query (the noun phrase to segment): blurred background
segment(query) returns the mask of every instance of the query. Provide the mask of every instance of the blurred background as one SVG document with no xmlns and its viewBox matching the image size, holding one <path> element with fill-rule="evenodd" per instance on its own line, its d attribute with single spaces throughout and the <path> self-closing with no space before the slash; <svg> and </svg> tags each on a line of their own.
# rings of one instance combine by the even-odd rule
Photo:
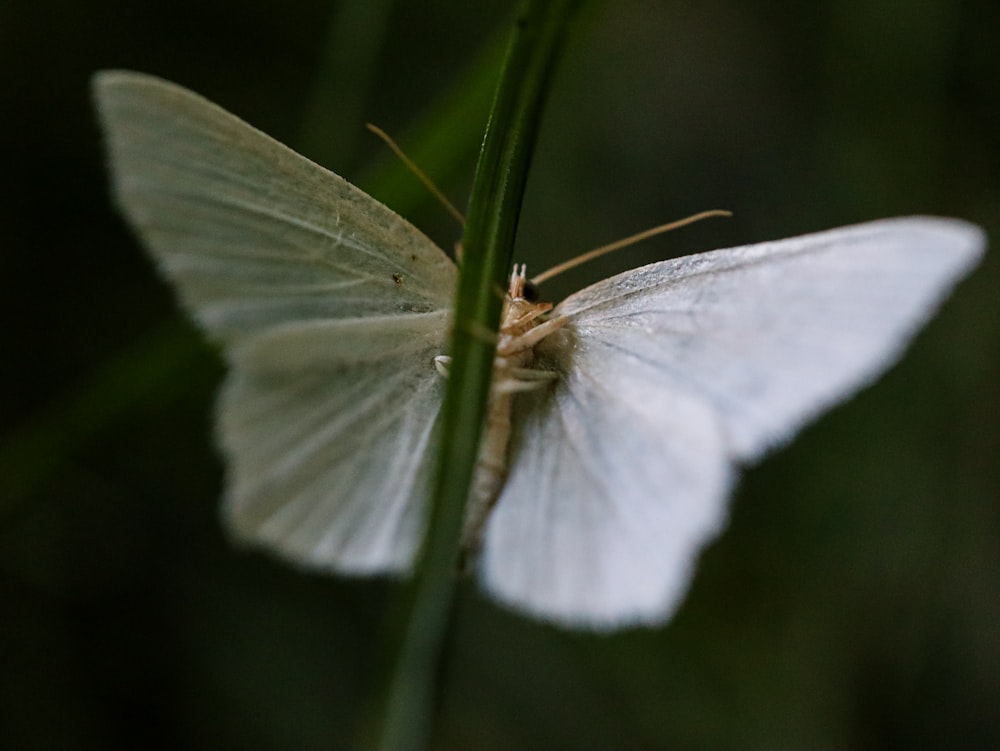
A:
<svg viewBox="0 0 1000 751">
<path fill-rule="evenodd" d="M 110 206 L 87 80 L 98 68 L 123 67 L 154 73 L 188 86 L 372 192 L 449 249 L 461 233 L 452 220 L 362 127 L 369 120 L 390 131 L 460 206 L 466 200 L 512 3 L 215 0 L 14 2 L 0 3 L 0 353 L 0 748 L 334 748 L 352 745 L 381 673 L 380 632 L 395 588 L 391 583 L 304 575 L 277 560 L 231 547 L 216 517 L 223 469 L 211 440 L 213 396 L 223 374 L 220 358 L 179 314 L 170 291 Z M 688 599 L 670 624 L 603 637 L 562 631 L 499 609 L 466 583 L 457 605 L 434 748 L 884 748 L 1000 746 L 1000 264 L 995 246 L 893 371 L 746 474 L 733 497 L 729 529 L 703 555 Z M 592 247 L 705 208 L 730 208 L 736 217 L 699 224 L 581 268 L 542 290 L 551 300 L 617 270 L 652 260 L 899 214 L 930 213 L 970 218 L 1000 243 L 1000 9 L 992 0 L 762 2 L 618 0 L 588 5 L 571 35 L 553 87 L 524 204 L 517 257 L 536 271 Z"/>
</svg>

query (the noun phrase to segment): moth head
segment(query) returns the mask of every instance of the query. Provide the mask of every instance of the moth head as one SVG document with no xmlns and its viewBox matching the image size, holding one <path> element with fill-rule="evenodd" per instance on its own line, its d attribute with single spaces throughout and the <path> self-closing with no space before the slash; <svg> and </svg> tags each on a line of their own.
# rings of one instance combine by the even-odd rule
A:
<svg viewBox="0 0 1000 751">
<path fill-rule="evenodd" d="M 514 326 L 529 322 L 552 309 L 552 304 L 538 302 L 538 289 L 526 276 L 526 266 L 522 264 L 515 264 L 510 279 L 509 285 L 504 304 L 503 319 L 503 326 Z"/>
</svg>

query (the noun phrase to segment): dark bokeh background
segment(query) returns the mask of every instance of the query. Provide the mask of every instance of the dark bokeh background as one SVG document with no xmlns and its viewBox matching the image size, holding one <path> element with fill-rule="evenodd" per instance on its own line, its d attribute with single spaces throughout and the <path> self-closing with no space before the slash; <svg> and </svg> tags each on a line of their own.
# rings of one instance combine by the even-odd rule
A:
<svg viewBox="0 0 1000 751">
<path fill-rule="evenodd" d="M 212 399 L 222 371 L 218 358 L 180 317 L 165 286 L 109 206 L 87 85 L 93 70 L 132 67 L 184 83 L 375 192 L 449 248 L 458 230 L 418 187 L 378 177 L 392 163 L 360 123 L 374 120 L 407 144 L 437 133 L 449 148 L 429 149 L 424 165 L 446 191 L 464 201 L 483 124 L 474 68 L 510 13 L 509 3 L 215 0 L 15 2 L 0 3 L 0 373 L 0 748 L 334 748 L 351 744 L 379 673 L 378 638 L 393 585 L 307 576 L 267 557 L 230 548 L 215 517 L 222 469 L 211 445 Z M 434 746 L 443 748 L 1000 747 L 1000 467 L 1000 266 L 994 250 L 888 375 L 746 475 L 733 500 L 730 529 L 703 556 L 689 598 L 671 624 L 605 638 L 560 631 L 496 608 L 467 585 L 461 594 Z M 555 81 L 524 209 L 519 256 L 535 268 L 666 220 L 707 208 L 732 208 L 736 218 L 705 223 L 582 269 L 546 289 L 552 297 L 638 262 L 898 214 L 934 213 L 967 217 L 1000 239 L 1000 10 L 993 0 L 761 2 L 615 0 L 586 12 Z"/>
</svg>

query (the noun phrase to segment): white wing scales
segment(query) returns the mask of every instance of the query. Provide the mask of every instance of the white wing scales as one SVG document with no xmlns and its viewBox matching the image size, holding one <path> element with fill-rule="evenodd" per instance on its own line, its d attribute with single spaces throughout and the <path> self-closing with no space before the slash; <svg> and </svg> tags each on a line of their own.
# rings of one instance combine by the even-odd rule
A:
<svg viewBox="0 0 1000 751">
<path fill-rule="evenodd" d="M 301 563 L 347 572 L 401 571 L 409 566 L 423 529 L 430 446 L 440 404 L 440 382 L 432 358 L 444 351 L 456 268 L 443 252 L 400 217 L 359 190 L 195 94 L 154 77 L 112 71 L 95 77 L 95 95 L 106 135 L 116 195 L 126 215 L 192 312 L 213 339 L 222 342 L 231 369 L 219 403 L 218 437 L 227 455 L 227 493 L 223 511 L 232 532 L 253 543 L 264 543 Z"/>
<path fill-rule="evenodd" d="M 721 529 L 731 472 L 718 421 L 704 402 L 635 373 L 604 342 L 577 339 L 569 331 L 562 344 L 538 365 L 559 370 L 563 379 L 554 391 L 521 394 L 516 410 L 512 471 L 488 522 L 481 566 L 485 587 L 499 599 L 517 608 L 565 625 L 605 628 L 664 619 L 686 589 L 699 541 Z"/>
<path fill-rule="evenodd" d="M 535 396 L 529 412 L 515 428 L 511 474 L 486 530 L 483 563 L 486 586 L 500 599 L 566 625 L 605 628 L 666 619 L 687 587 L 696 553 L 722 526 L 731 465 L 754 460 L 829 405 L 850 395 L 889 366 L 946 293 L 977 262 L 985 240 L 978 227 L 952 220 L 916 218 L 876 222 L 777 242 L 711 252 L 642 267 L 598 283 L 568 298 L 554 311 L 570 323 L 537 346 L 539 364 L 562 374 L 554 387 Z"/>
<path fill-rule="evenodd" d="M 779 241 L 705 253 L 654 264 L 604 280 L 566 299 L 556 311 L 571 318 L 581 337 L 601 340 L 639 358 L 654 378 L 669 377 L 670 385 L 691 390 L 712 404 L 724 423 L 732 456 L 749 462 L 796 431 L 803 423 L 875 377 L 896 360 L 914 332 L 929 318 L 946 292 L 978 262 L 984 242 L 982 231 L 970 224 L 954 220 L 913 218 L 878 221 Z"/>
</svg>

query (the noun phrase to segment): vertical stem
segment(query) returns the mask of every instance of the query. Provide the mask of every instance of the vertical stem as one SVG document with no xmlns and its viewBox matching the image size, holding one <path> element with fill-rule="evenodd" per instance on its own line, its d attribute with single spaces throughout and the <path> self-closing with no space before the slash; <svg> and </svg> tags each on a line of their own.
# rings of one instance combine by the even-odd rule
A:
<svg viewBox="0 0 1000 751">
<path fill-rule="evenodd" d="M 501 300 L 496 291 L 504 289 L 504 278 L 509 267 L 523 191 L 547 88 L 568 22 L 580 0 L 527 0 L 518 16 L 500 78 L 477 168 L 467 219 L 463 265 L 459 279 L 451 347 L 452 360 L 442 415 L 440 452 L 433 487 L 433 504 L 427 533 L 414 576 L 403 596 L 403 631 L 381 721 L 378 747 L 384 749 L 416 749 L 425 745 L 436 694 L 435 686 L 454 593 L 460 533 L 466 500 L 473 475 L 490 386 L 494 353 L 493 346 L 470 333 L 478 329 L 497 330 Z"/>
</svg>

